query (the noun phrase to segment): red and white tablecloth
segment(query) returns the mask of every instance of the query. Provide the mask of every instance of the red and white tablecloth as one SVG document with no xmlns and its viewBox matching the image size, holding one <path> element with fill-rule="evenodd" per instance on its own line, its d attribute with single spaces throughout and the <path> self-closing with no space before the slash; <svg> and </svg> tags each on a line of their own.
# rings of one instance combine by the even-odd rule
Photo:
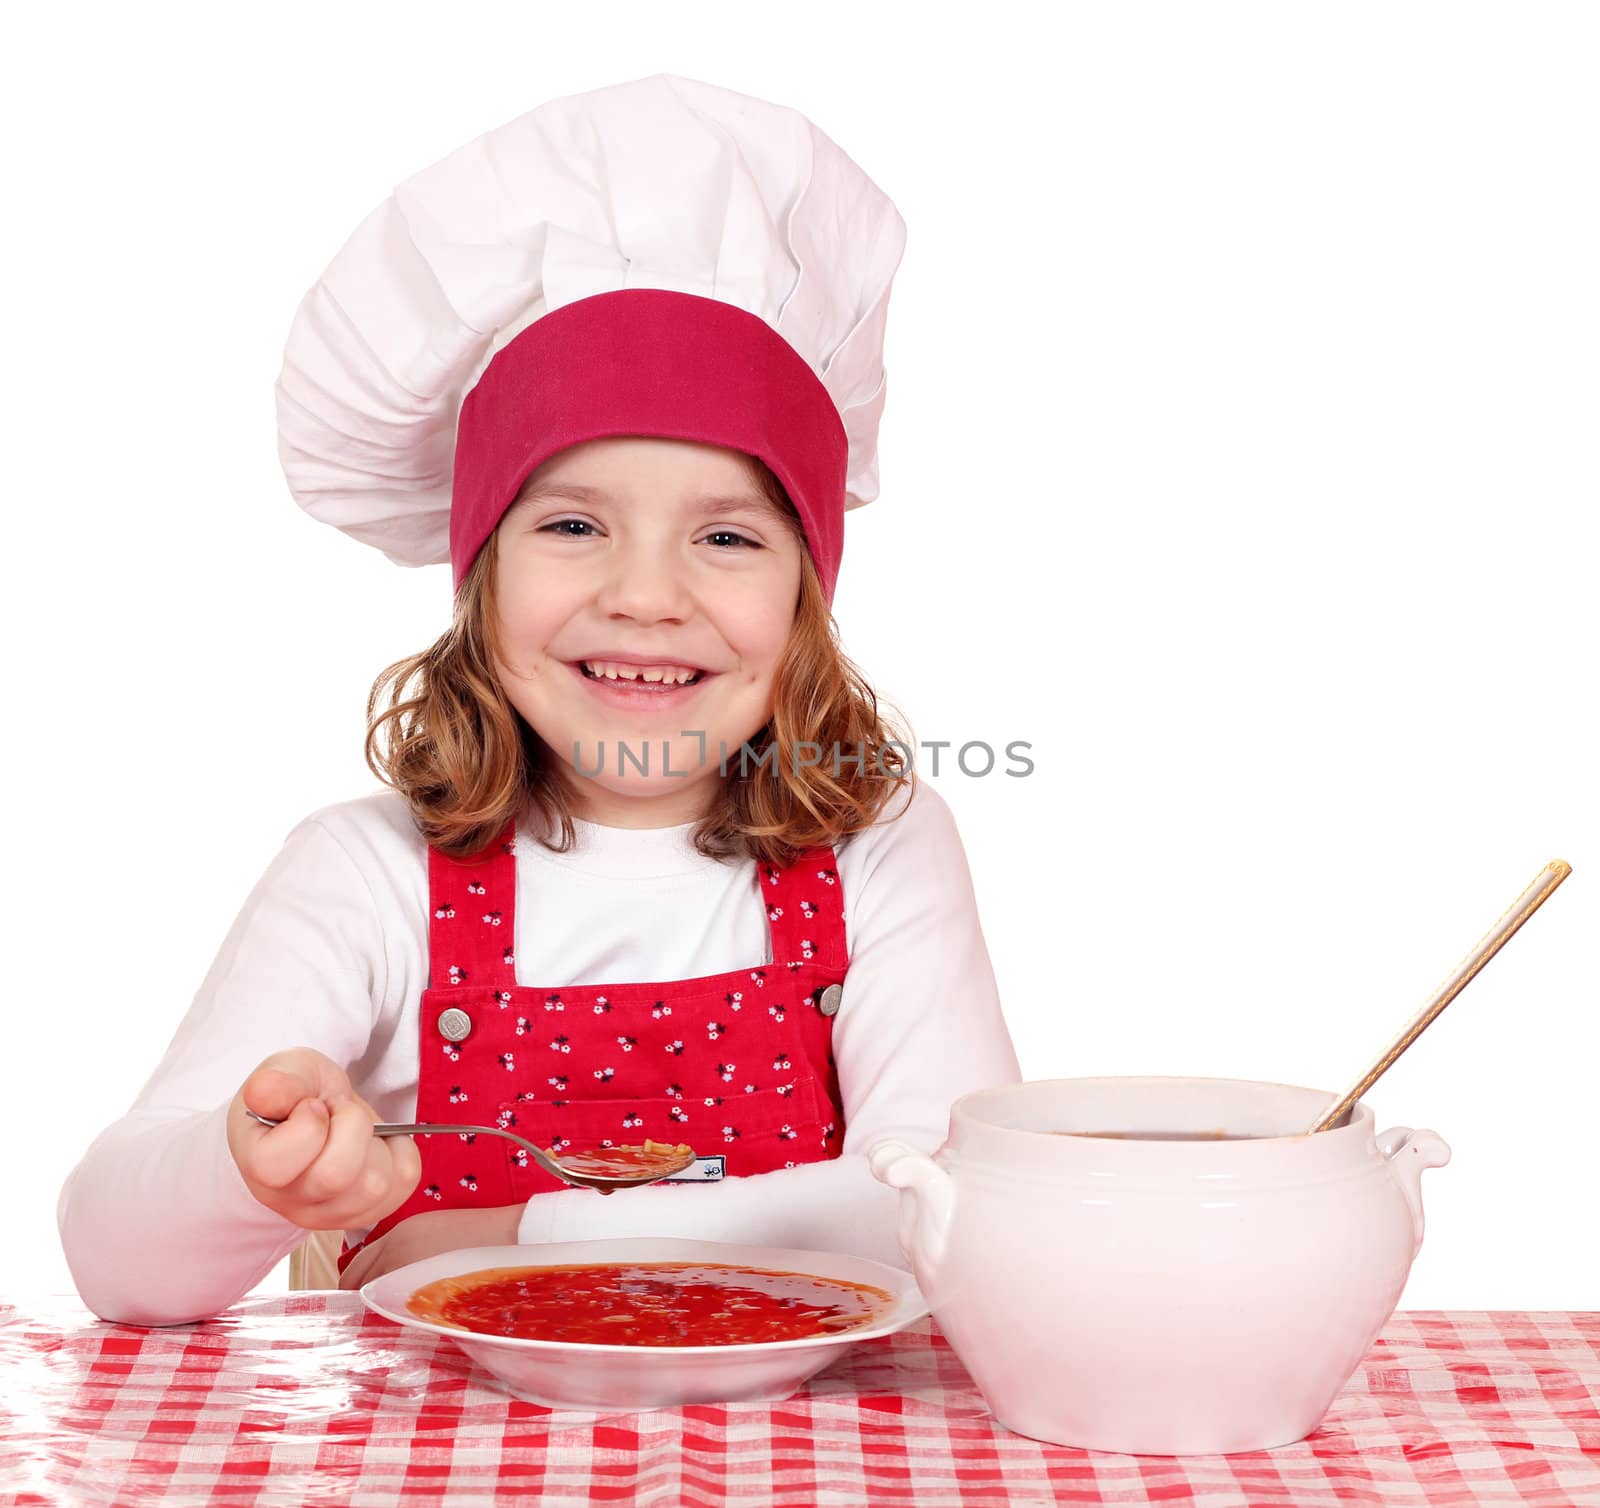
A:
<svg viewBox="0 0 1600 1508">
<path fill-rule="evenodd" d="M 0 1504 L 347 1505 L 618 1502 L 679 1508 L 725 1503 L 996 1508 L 1020 1504 L 1219 1505 L 1538 1505 L 1542 1508 L 1600 1508 L 1600 1314 L 1399 1311 L 1313 1435 L 1292 1447 L 1239 1456 L 1133 1457 L 1042 1444 L 996 1425 L 962 1365 L 929 1320 L 889 1338 L 860 1344 L 788 1401 L 602 1415 L 552 1410 L 507 1398 L 448 1341 L 370 1315 L 352 1293 L 321 1291 L 249 1298 L 210 1323 L 164 1330 L 103 1324 L 69 1298 L 0 1306 Z"/>
</svg>

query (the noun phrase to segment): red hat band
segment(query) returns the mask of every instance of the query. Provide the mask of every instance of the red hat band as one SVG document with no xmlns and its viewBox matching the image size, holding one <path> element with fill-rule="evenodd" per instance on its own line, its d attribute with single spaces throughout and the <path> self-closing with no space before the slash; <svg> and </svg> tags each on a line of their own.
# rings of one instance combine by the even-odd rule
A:
<svg viewBox="0 0 1600 1508">
<path fill-rule="evenodd" d="M 848 440 L 830 393 L 806 361 L 761 317 L 717 299 L 653 287 L 607 291 L 566 304 L 536 320 L 497 352 L 462 405 L 458 423 L 451 498 L 450 549 L 456 589 L 531 472 L 551 455 L 578 443 L 607 436 L 639 435 L 716 444 L 756 456 L 771 468 L 796 506 L 827 601 L 832 603 L 843 546 Z"/>
</svg>

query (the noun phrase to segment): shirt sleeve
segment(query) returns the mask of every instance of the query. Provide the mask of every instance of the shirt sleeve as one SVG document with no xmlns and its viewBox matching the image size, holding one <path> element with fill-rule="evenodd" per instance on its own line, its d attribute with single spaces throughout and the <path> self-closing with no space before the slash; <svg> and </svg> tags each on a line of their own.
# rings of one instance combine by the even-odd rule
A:
<svg viewBox="0 0 1600 1508">
<path fill-rule="evenodd" d="M 839 848 L 850 958 L 839 1012 L 834 1019 L 834 1049 L 845 1113 L 845 1133 L 839 1158 L 714 1183 L 649 1186 L 606 1196 L 568 1188 L 529 1199 L 518 1230 L 522 1243 L 659 1235 L 844 1252 L 906 1267 L 896 1236 L 899 1192 L 876 1181 L 866 1156 L 876 1142 L 891 1137 L 931 1155 L 946 1138 L 951 1104 L 967 1092 L 1020 1080 L 1020 1074 L 983 936 L 969 868 L 952 813 L 934 788 L 918 780 L 908 801 L 896 796 L 889 816 Z"/>
<path fill-rule="evenodd" d="M 57 1207 L 58 1228 L 73 1280 L 86 1306 L 104 1320 L 141 1325 L 174 1325 L 209 1318 L 244 1295 L 307 1236 L 304 1230 L 254 1200 L 227 1146 L 225 1118 L 230 1102 L 249 1073 L 271 1052 L 306 1045 L 347 1066 L 364 1053 L 384 983 L 383 933 L 361 873 L 327 827 L 310 817 L 294 829 L 247 899 L 161 1061 L 127 1112 L 95 1139 L 63 1184 Z"/>
</svg>

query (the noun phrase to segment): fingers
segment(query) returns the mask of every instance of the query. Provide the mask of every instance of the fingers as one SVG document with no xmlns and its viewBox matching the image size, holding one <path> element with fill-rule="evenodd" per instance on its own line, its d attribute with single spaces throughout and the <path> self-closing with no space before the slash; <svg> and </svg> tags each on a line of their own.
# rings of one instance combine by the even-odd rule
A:
<svg viewBox="0 0 1600 1508">
<path fill-rule="evenodd" d="M 355 1194 L 364 1204 L 381 1195 L 386 1179 L 382 1177 L 382 1162 L 372 1160 L 384 1156 L 380 1141 L 372 1135 L 371 1128 L 378 1118 L 363 1101 L 353 1097 L 337 1105 L 333 1112 L 324 1146 L 300 1177 L 295 1193 L 310 1203 L 320 1204 L 347 1193 Z M 375 1169 L 379 1172 L 376 1178 L 366 1176 Z"/>
<path fill-rule="evenodd" d="M 297 1106 L 309 1099 L 321 1101 L 321 1107 L 331 1113 L 354 1096 L 347 1075 L 339 1065 L 313 1049 L 295 1048 L 271 1055 L 254 1070 L 241 1088 L 240 1098 L 245 1108 L 269 1120 L 286 1121 Z M 299 1150 L 299 1138 L 283 1138 L 286 1148 L 291 1143 Z"/>
<path fill-rule="evenodd" d="M 239 1094 L 245 1108 L 283 1124 L 262 1130 L 230 1131 L 243 1172 L 267 1189 L 286 1189 L 326 1156 L 330 1157 L 318 1179 L 319 1199 L 337 1192 L 347 1182 L 350 1165 L 359 1161 L 366 1128 L 376 1117 L 362 1114 L 343 1068 L 312 1048 L 294 1048 L 270 1055 L 246 1080 Z"/>
<path fill-rule="evenodd" d="M 258 1199 L 310 1230 L 370 1226 L 400 1207 L 421 1181 L 421 1158 L 411 1138 L 376 1138 L 371 1131 L 380 1116 L 353 1091 L 343 1068 L 312 1048 L 296 1048 L 277 1053 L 263 1061 L 242 1086 L 229 1128 L 230 1149 Z M 261 1127 L 243 1115 L 243 1108 L 282 1123 L 272 1127 Z"/>
<path fill-rule="evenodd" d="M 351 1191 L 360 1197 L 359 1215 L 350 1217 L 347 1224 L 369 1226 L 375 1224 L 403 1204 L 420 1181 L 420 1157 L 410 1137 L 381 1138 L 370 1137 L 364 1165 L 357 1188 Z"/>
<path fill-rule="evenodd" d="M 280 1126 L 263 1128 L 249 1136 L 241 1158 L 241 1169 L 247 1177 L 269 1189 L 283 1189 L 302 1176 L 322 1151 L 328 1139 L 330 1118 L 326 1107 L 320 1099 L 304 1098 L 293 1106 Z"/>
<path fill-rule="evenodd" d="M 412 1193 L 420 1183 L 422 1174 L 420 1153 L 412 1136 L 389 1138 L 385 1143 L 389 1150 L 392 1160 L 392 1175 L 395 1185 L 404 1191 L 395 1207 Z"/>
<path fill-rule="evenodd" d="M 370 1123 L 377 1118 L 359 1101 L 369 1118 L 362 1130 L 365 1139 L 362 1154 L 353 1174 L 326 1153 L 298 1180 L 283 1190 L 282 1199 L 293 1202 L 295 1219 L 307 1229 L 345 1229 L 372 1226 L 401 1206 L 420 1182 L 420 1157 L 411 1138 L 382 1139 L 370 1135 Z"/>
<path fill-rule="evenodd" d="M 244 1082 L 242 1093 L 246 1108 L 268 1119 L 281 1120 L 288 1117 L 296 1105 L 309 1098 L 319 1098 L 318 1076 L 297 1065 L 283 1061 L 289 1054 L 281 1054 L 268 1059 L 255 1069 Z"/>
</svg>

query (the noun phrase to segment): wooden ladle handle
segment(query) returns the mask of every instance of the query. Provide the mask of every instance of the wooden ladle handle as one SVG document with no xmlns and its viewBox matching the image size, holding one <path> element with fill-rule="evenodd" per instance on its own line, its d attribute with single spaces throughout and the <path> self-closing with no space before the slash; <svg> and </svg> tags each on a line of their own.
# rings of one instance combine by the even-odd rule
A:
<svg viewBox="0 0 1600 1508">
<path fill-rule="evenodd" d="M 1571 872 L 1571 866 L 1559 859 L 1549 863 L 1410 1022 L 1370 1070 L 1307 1129 L 1310 1135 L 1336 1126 L 1361 1097 L 1462 990 Z"/>
</svg>

